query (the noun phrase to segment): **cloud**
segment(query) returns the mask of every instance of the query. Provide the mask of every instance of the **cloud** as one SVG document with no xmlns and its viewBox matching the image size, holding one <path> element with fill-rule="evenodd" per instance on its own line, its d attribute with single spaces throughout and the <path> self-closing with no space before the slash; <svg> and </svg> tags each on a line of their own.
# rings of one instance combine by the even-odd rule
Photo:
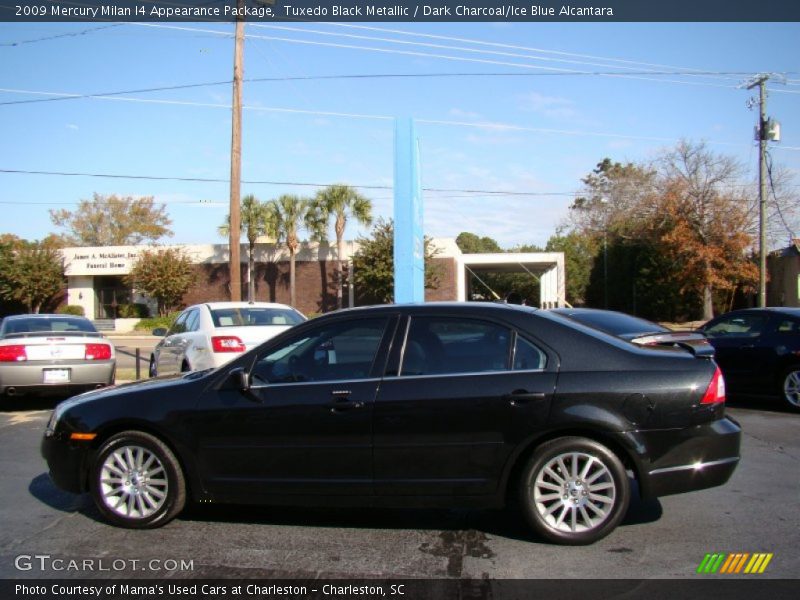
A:
<svg viewBox="0 0 800 600">
<path fill-rule="evenodd" d="M 71 130 L 78 131 L 79 129 L 79 127 L 77 125 L 73 124 L 67 124 L 66 127 Z"/>
<path fill-rule="evenodd" d="M 578 117 L 579 113 L 573 101 L 564 97 L 549 96 L 535 92 L 530 92 L 520 96 L 521 109 L 537 113 L 550 118 L 555 118 L 570 119 Z"/>
<path fill-rule="evenodd" d="M 482 115 L 476 112 L 463 110 L 458 108 L 451 108 L 448 113 L 453 118 L 461 119 L 476 120 L 482 118 Z"/>
</svg>

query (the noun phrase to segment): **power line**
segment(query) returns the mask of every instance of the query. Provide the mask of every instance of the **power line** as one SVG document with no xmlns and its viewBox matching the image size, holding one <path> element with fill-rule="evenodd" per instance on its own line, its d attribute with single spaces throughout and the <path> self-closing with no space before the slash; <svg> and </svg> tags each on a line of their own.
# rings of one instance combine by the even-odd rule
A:
<svg viewBox="0 0 800 600">
<path fill-rule="evenodd" d="M 10 42 L 0 43 L 0 47 L 17 47 L 23 45 L 30 44 L 64 38 L 81 36 L 98 31 L 119 27 L 125 25 L 124 23 L 116 23 L 118 24 L 113 24 L 90 28 L 75 32 L 58 34 L 27 40 L 23 40 L 16 42 Z"/>
<path fill-rule="evenodd" d="M 13 174 L 78 177 L 145 180 L 154 181 L 175 181 L 197 183 L 229 183 L 229 178 L 211 178 L 146 175 L 56 171 L 9 169 L 0 169 L 0 173 Z M 582 193 L 581 191 L 529 191 L 499 190 L 424 187 L 422 191 L 439 194 L 445 193 L 496 195 L 502 196 L 539 197 L 567 196 L 573 197 Z M 242 180 L 242 183 L 250 185 L 277 185 L 322 188 L 334 185 L 330 182 L 313 182 L 266 180 Z M 386 185 L 360 184 L 354 184 L 355 188 L 375 190 L 393 190 L 393 186 Z M 730 184 L 726 187 L 735 188 L 741 187 L 750 188 L 752 184 Z M 4 202 L 9 205 L 14 202 Z M 26 201 L 18 204 L 27 204 Z"/>
</svg>

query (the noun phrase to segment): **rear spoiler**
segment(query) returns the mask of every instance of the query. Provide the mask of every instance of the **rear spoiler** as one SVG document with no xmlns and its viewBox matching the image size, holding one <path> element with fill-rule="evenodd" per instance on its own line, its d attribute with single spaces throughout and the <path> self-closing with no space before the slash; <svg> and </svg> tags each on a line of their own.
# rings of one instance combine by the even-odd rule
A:
<svg viewBox="0 0 800 600">
<path fill-rule="evenodd" d="M 705 340 L 686 340 L 675 342 L 675 345 L 683 349 L 688 351 L 696 357 L 699 358 L 705 358 L 710 359 L 714 358 L 715 350 L 711 344 Z"/>
<path fill-rule="evenodd" d="M 43 331 L 39 332 L 31 332 L 9 333 L 5 335 L 3 339 L 33 338 L 50 337 L 93 337 L 104 338 L 103 334 L 99 332 L 73 331 Z"/>
</svg>

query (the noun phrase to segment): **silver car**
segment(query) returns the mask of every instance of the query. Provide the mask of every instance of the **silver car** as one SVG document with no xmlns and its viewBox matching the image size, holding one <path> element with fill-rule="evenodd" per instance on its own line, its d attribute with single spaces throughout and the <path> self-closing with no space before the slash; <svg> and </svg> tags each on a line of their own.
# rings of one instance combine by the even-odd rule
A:
<svg viewBox="0 0 800 600">
<path fill-rule="evenodd" d="M 262 302 L 212 302 L 191 306 L 185 309 L 168 330 L 161 328 L 153 330 L 152 334 L 163 338 L 156 346 L 150 358 L 150 376 L 187 372 L 219 367 L 246 351 L 294 326 L 307 320 L 303 314 L 288 305 Z"/>
<path fill-rule="evenodd" d="M 0 322 L 0 396 L 37 395 L 72 393 L 113 385 L 116 362 L 114 345 L 97 331 L 90 320 L 77 316 L 48 314 L 7 316 Z"/>
</svg>

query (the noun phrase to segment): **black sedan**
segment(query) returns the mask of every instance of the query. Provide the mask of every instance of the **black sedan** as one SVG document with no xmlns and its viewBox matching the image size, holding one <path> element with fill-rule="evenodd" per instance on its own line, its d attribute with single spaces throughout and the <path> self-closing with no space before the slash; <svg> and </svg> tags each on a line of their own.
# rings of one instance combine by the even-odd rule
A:
<svg viewBox="0 0 800 600">
<path fill-rule="evenodd" d="M 701 329 L 715 349 L 717 360 L 730 386 L 731 391 L 752 394 L 777 396 L 783 399 L 790 408 L 800 411 L 800 308 L 754 308 L 729 312 L 706 323 Z"/>
<path fill-rule="evenodd" d="M 640 347 L 544 311 L 525 307 L 478 303 L 437 303 L 360 308 L 335 312 L 292 328 L 218 369 L 157 379 L 77 396 L 57 406 L 48 425 L 41 449 L 57 486 L 74 493 L 89 491 L 103 516 L 114 524 L 135 528 L 159 527 L 178 515 L 187 500 L 205 503 L 251 503 L 330 506 L 497 507 L 517 500 L 528 523 L 542 538 L 559 543 L 586 545 L 610 533 L 626 515 L 634 477 L 645 498 L 725 484 L 739 461 L 740 428 L 724 414 L 724 381 L 713 360 L 678 349 Z"/>
</svg>

